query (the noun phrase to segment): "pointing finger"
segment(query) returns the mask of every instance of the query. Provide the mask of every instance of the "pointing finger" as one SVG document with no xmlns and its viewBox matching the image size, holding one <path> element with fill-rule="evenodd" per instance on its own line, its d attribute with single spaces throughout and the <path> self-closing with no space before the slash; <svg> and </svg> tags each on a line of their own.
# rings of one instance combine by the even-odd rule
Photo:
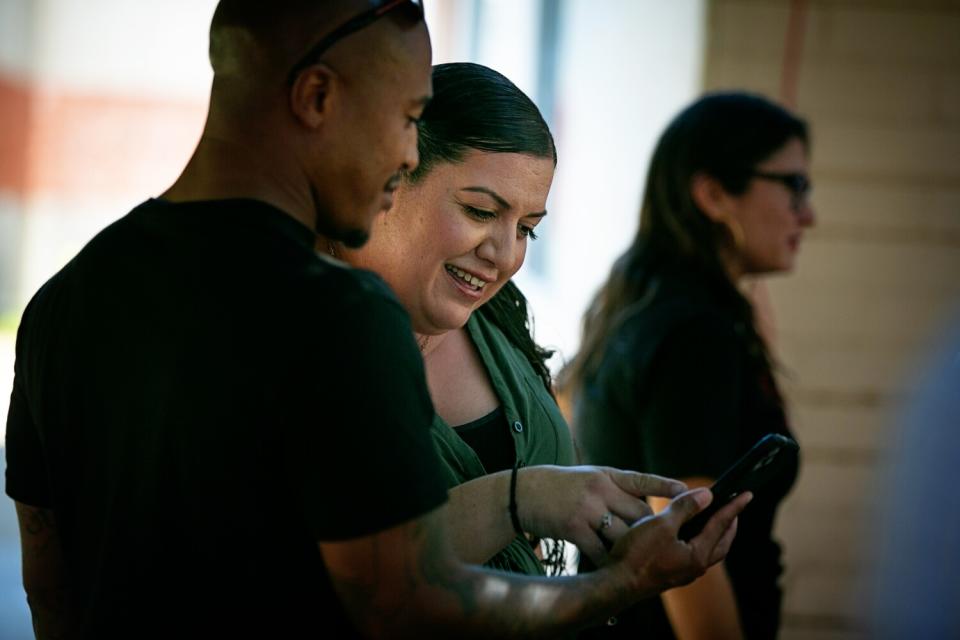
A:
<svg viewBox="0 0 960 640">
<path fill-rule="evenodd" d="M 624 491 L 638 497 L 655 496 L 672 498 L 687 490 L 686 484 L 676 480 L 656 475 L 614 469 L 610 469 L 608 473 L 615 484 Z"/>
</svg>

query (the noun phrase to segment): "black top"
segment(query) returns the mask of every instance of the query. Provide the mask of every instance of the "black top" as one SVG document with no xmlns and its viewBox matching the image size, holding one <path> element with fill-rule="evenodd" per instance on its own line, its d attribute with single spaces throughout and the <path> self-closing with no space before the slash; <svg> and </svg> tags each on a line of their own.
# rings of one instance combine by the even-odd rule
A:
<svg viewBox="0 0 960 640">
<path fill-rule="evenodd" d="M 28 305 L 18 333 L 14 388 L 7 428 L 7 493 L 18 502 L 54 509 L 70 577 L 81 600 L 85 638 L 141 637 L 305 637 L 311 629 L 351 636 L 315 542 L 355 538 L 401 523 L 440 505 L 447 498 L 427 429 L 434 416 L 408 317 L 380 279 L 317 258 L 313 233 L 284 213 L 260 202 L 242 200 L 179 204 L 154 200 L 143 204 L 96 236 L 70 263 L 43 286 Z"/>
<path fill-rule="evenodd" d="M 455 428 L 456 433 L 476 452 L 487 473 L 493 473 L 507 469 L 512 469 L 516 456 L 516 448 L 502 407 L 497 407 L 494 411 L 478 419 Z"/>
<path fill-rule="evenodd" d="M 766 433 L 789 434 L 780 394 L 755 336 L 738 318 L 735 303 L 720 287 L 709 286 L 696 274 L 674 269 L 658 277 L 650 303 L 634 309 L 609 343 L 597 373 L 586 381 L 576 407 L 577 436 L 586 463 L 616 466 L 673 477 L 718 477 Z M 771 538 L 777 507 L 796 479 L 796 464 L 750 503 L 739 519 L 738 534 L 725 561 L 747 638 L 773 638 L 779 625 L 781 593 L 777 580 L 782 571 L 779 545 Z M 596 630 L 606 637 L 645 630 L 644 637 L 673 638 L 660 599 L 656 597 L 619 616 L 619 625 Z"/>
</svg>

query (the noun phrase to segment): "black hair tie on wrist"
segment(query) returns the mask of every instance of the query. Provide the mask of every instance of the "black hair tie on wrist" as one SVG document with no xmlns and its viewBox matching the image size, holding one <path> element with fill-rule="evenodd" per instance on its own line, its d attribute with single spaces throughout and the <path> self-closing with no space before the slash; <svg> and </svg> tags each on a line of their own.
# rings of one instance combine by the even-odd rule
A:
<svg viewBox="0 0 960 640">
<path fill-rule="evenodd" d="M 518 536 L 525 535 L 519 521 L 516 497 L 516 487 L 518 471 L 523 462 L 518 458 L 513 467 L 510 483 L 509 502 L 509 512 L 513 528 Z"/>
</svg>

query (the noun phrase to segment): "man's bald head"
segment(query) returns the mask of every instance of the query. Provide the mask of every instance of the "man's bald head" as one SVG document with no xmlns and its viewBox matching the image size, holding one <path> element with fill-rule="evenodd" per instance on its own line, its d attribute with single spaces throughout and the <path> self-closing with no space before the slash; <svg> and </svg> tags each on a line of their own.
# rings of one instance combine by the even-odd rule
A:
<svg viewBox="0 0 960 640">
<path fill-rule="evenodd" d="M 377 2 L 362 0 L 220 0 L 211 28 L 210 60 L 215 71 L 209 113 L 201 144 L 229 146 L 233 151 L 226 164 L 235 164 L 245 158 L 260 167 L 261 181 L 271 181 L 283 191 L 296 192 L 297 209 L 308 203 L 314 207 L 314 226 L 330 237 L 357 244 L 364 238 L 377 211 L 388 207 L 398 175 L 417 166 L 417 121 L 431 93 L 429 35 L 420 10 L 413 2 Z M 362 15 L 373 18 L 352 31 L 338 30 Z"/>
<path fill-rule="evenodd" d="M 343 23 L 373 6 L 371 0 L 281 0 L 269 3 L 262 0 L 220 0 L 211 23 L 209 54 L 215 77 L 219 79 L 241 77 L 248 81 L 277 81 L 285 79 L 290 70 L 317 41 Z M 408 11 L 395 10 L 387 13 L 381 20 L 407 28 L 415 24 Z M 369 41 L 366 47 L 346 47 L 358 49 L 351 56 L 369 50 Z"/>
</svg>

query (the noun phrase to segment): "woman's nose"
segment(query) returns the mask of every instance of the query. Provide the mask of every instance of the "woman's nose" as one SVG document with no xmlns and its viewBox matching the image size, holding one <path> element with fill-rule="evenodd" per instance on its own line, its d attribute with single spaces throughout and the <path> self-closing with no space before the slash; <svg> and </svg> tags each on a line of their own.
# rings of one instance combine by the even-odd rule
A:
<svg viewBox="0 0 960 640">
<path fill-rule="evenodd" d="M 478 246 L 476 252 L 479 258 L 490 263 L 500 271 L 508 270 L 513 261 L 516 238 L 502 229 L 498 229 L 490 231 Z"/>
<path fill-rule="evenodd" d="M 799 223 L 801 227 L 809 227 L 814 226 L 816 219 L 816 215 L 813 207 L 808 198 L 804 198 L 795 212 Z"/>
</svg>

